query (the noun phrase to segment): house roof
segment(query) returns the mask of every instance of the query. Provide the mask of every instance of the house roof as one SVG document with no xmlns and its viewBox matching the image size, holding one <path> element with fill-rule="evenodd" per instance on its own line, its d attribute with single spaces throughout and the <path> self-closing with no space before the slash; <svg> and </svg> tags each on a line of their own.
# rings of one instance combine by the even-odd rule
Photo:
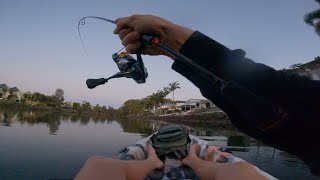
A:
<svg viewBox="0 0 320 180">
<path fill-rule="evenodd" d="M 0 82 L 0 88 L 7 88 L 9 87 L 5 84 L 1 84 Z"/>
<path fill-rule="evenodd" d="M 21 91 L 16 87 L 14 87 L 12 88 L 8 89 L 11 91 Z"/>
<path fill-rule="evenodd" d="M 293 69 L 282 69 L 285 71 L 293 73 L 298 73 L 305 72 L 307 71 L 320 69 L 320 56 L 319 56 L 314 59 L 314 60 L 304 64 L 299 64 L 299 66 Z"/>
<path fill-rule="evenodd" d="M 209 100 L 205 99 L 190 99 L 186 101 L 185 104 L 186 105 L 196 105 L 198 103 L 213 103 Z"/>
<path fill-rule="evenodd" d="M 185 102 L 212 102 L 210 100 L 204 99 L 190 99 Z"/>
</svg>

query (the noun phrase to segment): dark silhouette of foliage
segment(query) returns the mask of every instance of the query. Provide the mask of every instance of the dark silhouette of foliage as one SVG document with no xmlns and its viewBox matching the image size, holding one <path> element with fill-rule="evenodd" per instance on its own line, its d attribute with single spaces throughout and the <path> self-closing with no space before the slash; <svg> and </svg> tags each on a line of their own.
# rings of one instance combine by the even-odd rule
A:
<svg viewBox="0 0 320 180">
<path fill-rule="evenodd" d="M 55 97 L 62 102 L 64 101 L 64 91 L 63 90 L 58 88 L 59 89 L 56 89 L 54 96 Z"/>
<path fill-rule="evenodd" d="M 307 24 L 314 27 L 317 34 L 320 35 L 320 9 L 318 9 L 314 11 L 305 15 L 304 19 Z M 316 2 L 320 4 L 320 0 L 315 0 Z"/>
</svg>

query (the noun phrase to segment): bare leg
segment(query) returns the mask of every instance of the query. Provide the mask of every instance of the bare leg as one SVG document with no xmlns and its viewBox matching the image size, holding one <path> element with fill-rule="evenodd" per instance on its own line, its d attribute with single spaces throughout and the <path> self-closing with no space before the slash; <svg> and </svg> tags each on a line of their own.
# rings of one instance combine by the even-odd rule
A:
<svg viewBox="0 0 320 180">
<path fill-rule="evenodd" d="M 163 162 L 159 160 L 152 146 L 148 146 L 148 157 L 146 160 L 136 161 L 126 161 L 109 158 L 101 157 L 95 157 L 91 158 L 86 162 L 84 166 L 75 178 L 77 180 L 94 179 L 98 180 L 107 179 L 122 180 L 126 179 L 133 180 L 137 180 L 144 179 L 152 170 L 163 167 Z"/>
<path fill-rule="evenodd" d="M 210 161 L 201 160 L 197 155 L 197 149 L 199 149 L 199 145 L 194 145 L 189 149 L 189 153 L 186 158 L 182 160 L 182 164 L 190 166 L 200 178 L 201 179 L 217 180 L 224 179 L 266 179 L 255 170 L 253 166 L 248 163 L 244 162 L 234 163 L 235 164 L 221 163 L 217 163 Z M 205 158 L 209 160 L 210 157 Z"/>
</svg>

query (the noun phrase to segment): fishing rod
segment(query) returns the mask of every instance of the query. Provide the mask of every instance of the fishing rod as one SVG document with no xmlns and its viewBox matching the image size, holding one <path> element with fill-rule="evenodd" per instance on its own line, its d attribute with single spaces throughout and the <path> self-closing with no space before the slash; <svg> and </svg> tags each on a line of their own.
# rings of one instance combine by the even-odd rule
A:
<svg viewBox="0 0 320 180">
<path fill-rule="evenodd" d="M 238 119 L 244 119 L 245 121 L 241 123 L 242 129 L 252 126 L 261 130 L 264 131 L 270 127 L 270 122 L 275 122 L 284 116 L 279 107 L 268 100 L 255 94 L 247 88 L 234 81 L 225 81 L 200 65 L 191 59 L 183 55 L 164 44 L 160 42 L 159 37 L 144 34 L 140 40 L 143 46 L 148 47 L 157 47 L 176 57 L 176 60 L 181 62 L 191 68 L 195 71 L 215 87 L 218 91 L 218 95 L 230 111 L 239 116 Z M 140 50 L 138 50 L 137 57 L 138 61 L 127 53 L 123 52 L 119 54 L 115 53 L 112 57 L 117 64 L 120 72 L 106 79 L 105 78 L 95 79 L 89 79 L 86 81 L 88 88 L 92 89 L 99 85 L 103 84 L 112 78 L 117 78 L 122 77 L 133 78 L 138 83 L 144 83 L 148 74 L 142 60 Z M 115 21 L 103 18 L 92 16 L 88 16 L 81 19 L 78 24 L 78 31 L 80 22 L 83 25 L 85 18 L 94 18 L 106 21 L 115 24 Z M 237 117 L 232 118 L 237 120 Z M 121 61 L 124 63 L 119 63 Z"/>
<path fill-rule="evenodd" d="M 136 53 L 137 59 L 133 58 L 129 53 L 123 52 L 119 52 L 125 48 L 124 46 L 122 49 L 112 55 L 112 58 L 117 65 L 120 72 L 117 73 L 107 78 L 91 79 L 87 79 L 86 82 L 88 89 L 92 89 L 107 82 L 111 79 L 124 77 L 128 78 L 132 78 L 134 80 L 139 84 L 145 83 L 148 76 L 148 73 L 146 68 L 144 65 L 140 52 Z M 114 20 L 112 20 L 105 18 L 94 16 L 88 16 L 81 18 L 78 23 L 78 31 L 82 46 L 86 53 L 88 56 L 88 54 L 84 45 L 80 30 L 80 26 L 85 24 L 85 20 L 88 19 L 96 19 L 112 23 L 112 24 L 116 24 Z"/>
<path fill-rule="evenodd" d="M 80 25 L 85 25 L 86 22 L 84 21 L 87 19 L 96 19 L 101 20 L 115 24 L 116 24 L 115 21 L 105 18 L 94 16 L 87 16 L 82 18 L 81 18 L 78 23 L 78 31 L 82 46 L 87 56 L 88 56 L 88 54 L 83 42 L 83 41 L 80 31 Z"/>
<path fill-rule="evenodd" d="M 212 73 L 185 56 L 175 51 L 169 47 L 161 43 L 159 38 L 149 35 L 142 35 L 141 41 L 144 46 L 156 46 L 175 56 L 181 61 L 192 68 L 199 71 L 203 72 L 203 76 L 208 80 L 218 86 L 220 86 L 225 82 L 217 76 Z M 120 70 L 120 72 L 108 78 L 90 79 L 86 80 L 88 88 L 92 89 L 99 85 L 104 84 L 110 79 L 114 78 L 125 77 L 130 78 L 129 74 L 130 74 L 129 70 L 134 61 L 134 58 L 128 54 L 119 58 L 116 53 L 111 56 L 117 64 Z M 90 18 L 95 19 L 101 20 L 112 23 L 112 24 L 116 24 L 114 20 L 109 19 L 96 16 L 87 16 L 80 19 L 78 23 L 78 31 L 79 35 L 83 48 L 88 56 L 80 31 L 80 25 L 85 25 L 85 20 Z M 147 76 L 147 72 L 144 78 L 142 70 L 146 68 L 139 69 L 140 73 L 135 70 L 132 71 L 135 75 L 131 77 L 136 77 L 138 83 L 145 83 L 145 80 L 138 80 L 141 79 L 145 79 Z M 144 64 L 141 57 L 141 53 L 137 53 L 137 64 Z M 126 68 L 120 68 L 121 64 L 126 64 Z"/>
</svg>

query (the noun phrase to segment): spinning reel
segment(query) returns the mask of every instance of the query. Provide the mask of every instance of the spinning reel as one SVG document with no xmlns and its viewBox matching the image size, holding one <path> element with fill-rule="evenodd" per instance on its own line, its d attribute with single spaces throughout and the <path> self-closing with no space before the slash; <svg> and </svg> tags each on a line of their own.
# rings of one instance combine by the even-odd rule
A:
<svg viewBox="0 0 320 180">
<path fill-rule="evenodd" d="M 125 52 L 120 52 L 122 53 L 113 53 L 112 58 L 117 65 L 120 71 L 112 76 L 108 78 L 92 79 L 87 79 L 86 83 L 88 88 L 91 89 L 95 88 L 97 86 L 104 84 L 109 80 L 115 78 L 119 78 L 124 77 L 133 79 L 139 84 L 145 83 L 148 76 L 147 70 L 145 67 L 140 53 L 137 53 L 137 60 L 135 59 L 129 54 Z"/>
<path fill-rule="evenodd" d="M 108 78 L 92 79 L 87 79 L 86 82 L 88 88 L 91 89 L 95 88 L 97 86 L 104 84 L 109 80 L 115 78 L 119 78 L 124 77 L 133 79 L 139 84 L 145 83 L 148 76 L 147 70 L 144 65 L 141 55 L 141 53 L 137 52 L 137 60 L 133 58 L 130 54 L 129 54 L 125 52 L 118 53 L 119 52 L 112 54 L 112 58 L 117 65 L 120 71 L 112 76 Z M 78 22 L 78 30 L 80 39 L 83 47 L 87 55 L 87 52 L 82 39 L 80 31 L 80 25 L 85 25 L 85 19 L 91 18 L 92 19 L 96 19 L 106 21 L 115 24 L 115 21 L 108 19 L 100 17 L 92 16 L 88 16 L 83 18 Z"/>
</svg>

